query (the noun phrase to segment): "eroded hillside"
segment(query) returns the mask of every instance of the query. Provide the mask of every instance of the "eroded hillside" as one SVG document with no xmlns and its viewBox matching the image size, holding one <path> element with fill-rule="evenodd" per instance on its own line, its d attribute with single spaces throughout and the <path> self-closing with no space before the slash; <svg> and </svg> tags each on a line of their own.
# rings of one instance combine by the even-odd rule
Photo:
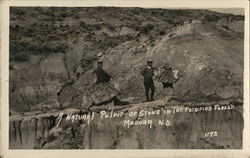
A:
<svg viewBox="0 0 250 158">
<path fill-rule="evenodd" d="M 169 66 L 176 71 L 179 79 L 172 89 L 163 90 L 161 83 L 156 82 L 157 90 L 156 99 L 161 99 L 168 95 L 174 96 L 180 101 L 204 101 L 237 98 L 242 98 L 243 70 L 243 23 L 244 17 L 201 10 L 173 10 L 130 8 L 108 8 L 104 7 L 92 8 L 31 8 L 27 9 L 19 7 L 11 8 L 10 25 L 10 106 L 13 110 L 21 111 L 30 109 L 37 104 L 55 108 L 61 105 L 68 106 L 73 106 L 80 103 L 81 94 L 84 93 L 84 87 L 92 83 L 94 76 L 89 72 L 93 71 L 95 61 L 101 57 L 104 61 L 104 69 L 112 75 L 114 84 L 121 90 L 121 98 L 134 97 L 137 102 L 143 99 L 143 91 L 142 78 L 139 73 L 147 58 L 153 58 L 156 67 Z M 72 98 L 76 98 L 76 102 L 71 103 Z"/>
<path fill-rule="evenodd" d="M 102 148 L 115 149 L 170 148 L 174 149 L 181 148 L 242 148 L 242 141 L 243 120 L 242 116 L 244 48 L 244 16 L 218 13 L 206 10 L 179 10 L 105 7 L 85 8 L 12 7 L 10 11 L 10 74 L 9 78 L 10 124 L 10 148 L 35 148 L 94 149 Z M 149 116 L 142 119 L 170 119 L 174 125 L 170 127 L 154 126 L 152 130 L 147 127 L 138 127 L 124 128 L 122 122 L 127 118 L 130 111 L 165 109 L 171 109 L 173 105 L 177 107 L 208 106 L 216 104 L 223 105 L 238 105 L 233 109 L 228 110 L 196 113 L 182 113 L 168 116 L 160 115 L 155 118 Z M 104 63 L 104 68 L 112 77 L 111 84 L 120 91 L 118 99 L 128 102 L 126 106 L 114 106 L 110 104 L 99 106 L 87 106 L 86 93 L 91 93 L 88 89 L 93 83 L 95 79 L 93 72 L 97 59 L 102 59 Z M 155 80 L 156 92 L 156 102 L 142 103 L 145 99 L 144 94 L 143 79 L 140 73 L 148 58 L 153 59 L 155 68 L 171 67 L 176 78 L 173 88 L 164 88 L 163 83 Z M 97 119 L 87 126 L 85 121 L 73 123 L 62 122 L 60 128 L 55 128 L 59 112 L 81 114 L 96 112 Z M 124 112 L 124 116 L 118 119 L 104 121 L 99 118 L 101 109 L 108 111 Z M 213 139 L 204 139 L 204 132 L 209 130 L 216 130 L 223 134 Z M 153 133 L 155 137 L 148 139 Z"/>
</svg>

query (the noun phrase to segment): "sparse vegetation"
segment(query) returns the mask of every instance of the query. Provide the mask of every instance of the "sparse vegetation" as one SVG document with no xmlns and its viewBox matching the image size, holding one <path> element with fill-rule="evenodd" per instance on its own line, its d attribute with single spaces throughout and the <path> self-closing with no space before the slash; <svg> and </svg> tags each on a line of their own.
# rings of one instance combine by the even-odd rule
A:
<svg viewBox="0 0 250 158">
<path fill-rule="evenodd" d="M 242 103 L 243 95 L 244 37 L 239 35 L 244 33 L 244 21 L 232 21 L 237 16 L 211 12 L 204 10 L 177 10 L 130 8 L 99 7 L 79 8 L 16 7 L 15 9 L 11 8 L 10 27 L 10 60 L 9 103 L 11 113 L 29 111 L 29 113 L 17 113 L 19 117 L 29 117 L 29 119 L 21 119 L 25 123 L 20 123 L 20 118 L 10 122 L 10 143 L 16 142 L 8 146 L 15 148 L 19 145 L 27 150 L 26 143 L 30 146 L 30 141 L 37 137 L 35 148 L 40 149 L 56 148 L 73 149 L 109 148 L 116 149 L 124 147 L 132 148 L 128 142 L 133 141 L 133 148 L 155 148 L 159 146 L 173 148 L 207 148 L 203 144 L 197 147 L 195 143 L 200 144 L 199 138 L 190 145 L 189 139 L 182 137 L 183 128 L 192 133 L 196 128 L 199 133 L 201 125 L 187 123 L 187 115 L 173 117 L 173 121 L 177 119 L 178 123 L 171 128 L 155 127 L 155 131 L 163 129 L 156 138 L 162 138 L 162 133 L 165 138 L 161 141 L 151 142 L 152 146 L 145 145 L 147 137 L 151 132 L 146 130 L 144 135 L 135 135 L 138 141 L 128 135 L 129 130 L 123 130 L 120 126 L 121 120 L 113 119 L 104 124 L 95 119 L 89 127 L 84 120 L 77 121 L 71 125 L 61 123 L 58 129 L 47 131 L 53 127 L 56 122 L 52 114 L 67 108 L 75 114 L 87 114 L 89 110 L 96 112 L 98 118 L 98 111 L 112 108 L 111 101 L 117 102 L 114 97 L 123 100 L 128 100 L 131 106 L 125 107 L 115 106 L 116 112 L 123 111 L 126 119 L 129 111 L 136 108 L 148 110 L 165 109 L 172 105 L 192 107 L 199 105 L 208 106 L 207 101 L 222 101 L 217 103 L 222 104 L 228 99 Z M 142 103 L 145 97 L 142 77 L 140 72 L 147 63 L 147 59 L 153 59 L 153 65 L 159 72 L 161 68 L 165 69 L 159 77 L 154 76 L 156 90 L 155 95 L 156 102 Z M 94 70 L 96 61 L 101 58 L 104 62 L 104 70 L 112 76 L 111 84 L 118 88 L 119 92 L 113 89 L 109 84 L 93 84 L 95 77 Z M 213 122 L 218 119 L 223 122 L 222 112 L 218 111 L 211 115 L 204 117 L 205 112 L 194 117 L 201 123 L 206 122 Z M 218 141 L 231 137 L 236 139 L 240 138 L 242 121 L 235 123 L 239 130 L 230 132 Z M 223 120 L 229 125 L 227 118 L 231 117 L 241 121 L 240 109 Z M 242 148 L 238 142 L 232 140 L 234 146 Z M 136 134 L 139 128 L 130 127 Z M 30 124 L 37 127 L 26 130 Z M 133 103 L 139 103 L 143 106 L 133 106 Z M 196 136 L 191 135 L 191 140 L 196 140 Z M 218 126 L 217 120 L 211 127 Z M 161 119 L 166 117 L 162 115 L 156 118 Z M 194 20 L 203 20 L 204 24 L 200 22 Z M 50 115 L 43 115 L 49 111 Z M 170 139 L 166 140 L 166 133 Z M 75 112 L 76 108 L 81 112 Z M 213 118 L 207 121 L 206 118 Z M 194 22 L 190 24 L 190 19 Z M 99 102 L 94 104 L 94 100 Z"/>
<path fill-rule="evenodd" d="M 165 31 L 160 31 L 159 34 L 161 36 L 166 34 Z"/>
<path fill-rule="evenodd" d="M 147 34 L 154 29 L 154 25 L 150 23 L 145 25 L 140 28 L 140 32 L 144 33 L 142 34 Z"/>
<path fill-rule="evenodd" d="M 65 53 L 70 47 L 67 40 L 72 40 L 72 38 L 82 37 L 82 35 L 86 35 L 86 41 L 92 43 L 90 49 L 97 51 L 101 49 L 105 50 L 114 47 L 123 42 L 134 39 L 139 38 L 134 36 L 111 36 L 109 32 L 104 32 L 102 37 L 99 35 L 95 35 L 97 31 L 107 28 L 114 33 L 118 33 L 120 26 L 125 26 L 139 32 L 142 35 L 154 34 L 154 37 L 165 35 L 165 31 L 160 30 L 159 26 L 155 24 L 155 20 L 161 21 L 161 25 L 165 25 L 170 29 L 182 24 L 193 16 L 193 18 L 199 18 L 211 22 L 219 20 L 222 16 L 226 16 L 228 15 L 216 14 L 212 14 L 208 11 L 202 11 L 198 17 L 195 10 L 171 10 L 155 9 L 127 8 L 119 9 L 114 7 L 108 9 L 104 7 L 90 8 L 71 8 L 63 7 L 57 8 L 53 7 L 49 8 L 43 7 L 38 7 L 30 8 L 28 14 L 23 6 L 18 8 L 12 7 L 10 19 L 11 20 L 10 31 L 10 53 L 11 57 L 10 60 L 19 61 L 25 61 L 29 60 L 29 56 L 33 54 L 41 54 L 48 55 L 52 53 Z M 231 20 L 244 19 L 244 16 L 233 16 Z M 105 16 L 96 18 L 95 16 L 100 10 Z M 89 17 L 97 21 L 94 23 L 90 23 L 85 17 Z M 75 17 L 71 20 L 68 20 L 71 16 Z M 23 15 L 27 15 L 25 19 L 23 19 Z M 157 33 L 153 33 L 156 31 L 160 31 Z"/>
</svg>

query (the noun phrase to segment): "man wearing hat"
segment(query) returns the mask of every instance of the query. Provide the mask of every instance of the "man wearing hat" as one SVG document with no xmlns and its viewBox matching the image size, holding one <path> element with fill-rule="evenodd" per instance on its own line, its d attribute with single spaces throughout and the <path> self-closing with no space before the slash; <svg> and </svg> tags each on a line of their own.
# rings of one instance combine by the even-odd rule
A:
<svg viewBox="0 0 250 158">
<path fill-rule="evenodd" d="M 152 67 L 153 62 L 150 58 L 150 60 L 147 60 L 147 67 L 144 69 L 143 69 L 141 73 L 144 78 L 144 84 L 145 90 L 146 100 L 149 101 L 154 101 L 154 96 L 155 88 L 153 80 L 154 72 L 155 68 Z M 151 94 L 149 99 L 149 97 L 149 90 L 151 90 Z"/>
<path fill-rule="evenodd" d="M 104 71 L 102 67 L 103 66 L 103 62 L 102 60 L 98 60 L 97 63 L 97 68 L 92 72 L 95 73 L 97 78 L 96 83 L 99 84 L 97 83 L 109 82 L 111 78 L 111 76 Z"/>
</svg>

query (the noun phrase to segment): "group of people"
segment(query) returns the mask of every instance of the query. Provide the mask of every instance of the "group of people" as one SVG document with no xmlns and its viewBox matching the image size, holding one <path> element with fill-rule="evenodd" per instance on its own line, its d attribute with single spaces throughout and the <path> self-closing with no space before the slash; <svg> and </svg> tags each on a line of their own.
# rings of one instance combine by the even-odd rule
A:
<svg viewBox="0 0 250 158">
<path fill-rule="evenodd" d="M 142 77 L 143 75 L 144 81 L 144 85 L 145 91 L 146 101 L 154 101 L 154 98 L 155 88 L 153 79 L 155 67 L 154 69 L 153 65 L 153 61 L 148 59 L 146 68 L 144 68 L 141 72 Z M 96 74 L 96 84 L 105 82 L 109 82 L 111 80 L 111 76 L 106 72 L 104 71 L 102 67 L 103 67 L 103 62 L 102 60 L 98 60 L 97 64 L 97 68 L 92 72 Z M 151 91 L 151 93 L 149 96 L 149 92 Z"/>
</svg>

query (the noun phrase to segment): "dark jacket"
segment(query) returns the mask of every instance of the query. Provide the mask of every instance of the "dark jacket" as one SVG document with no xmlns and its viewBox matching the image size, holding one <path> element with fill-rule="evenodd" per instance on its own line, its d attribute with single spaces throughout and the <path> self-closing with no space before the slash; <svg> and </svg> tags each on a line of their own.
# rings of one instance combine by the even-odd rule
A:
<svg viewBox="0 0 250 158">
<path fill-rule="evenodd" d="M 96 83 L 107 82 L 109 82 L 111 78 L 111 76 L 105 72 L 102 68 L 98 68 L 94 70 L 93 73 L 95 73 L 97 78 Z"/>
<path fill-rule="evenodd" d="M 151 79 L 149 80 L 153 79 L 154 73 L 155 68 L 152 67 L 152 68 L 147 67 L 145 68 L 141 71 L 141 73 L 144 78 L 144 80 L 146 80 Z"/>
</svg>

